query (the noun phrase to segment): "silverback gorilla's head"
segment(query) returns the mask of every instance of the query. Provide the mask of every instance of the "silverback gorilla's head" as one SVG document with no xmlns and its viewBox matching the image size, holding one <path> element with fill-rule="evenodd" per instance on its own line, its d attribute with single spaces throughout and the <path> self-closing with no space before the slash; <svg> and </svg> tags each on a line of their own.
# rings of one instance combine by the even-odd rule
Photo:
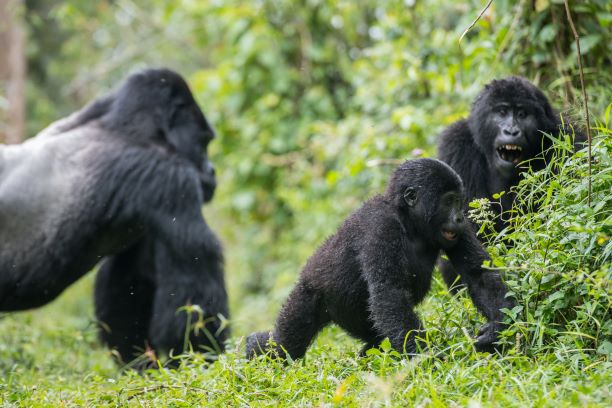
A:
<svg viewBox="0 0 612 408">
<path fill-rule="evenodd" d="M 411 225 L 419 235 L 426 237 L 435 245 L 442 248 L 450 248 L 458 241 L 466 226 L 465 218 L 463 213 L 464 193 L 463 184 L 458 174 L 445 163 L 435 159 L 422 158 L 407 161 L 400 165 L 391 176 L 385 195 L 395 203 L 401 211 L 408 214 L 408 219 Z"/>
<path fill-rule="evenodd" d="M 524 78 L 514 76 L 503 79 L 491 81 L 480 93 L 474 103 L 468 120 L 471 131 L 478 146 L 487 158 L 490 168 L 505 178 L 511 178 L 520 172 L 519 163 L 535 158 L 550 146 L 550 141 L 544 134 L 549 134 L 558 131 L 558 121 L 552 108 L 546 96 L 537 88 Z"/>
<path fill-rule="evenodd" d="M 147 69 L 131 75 L 114 92 L 94 102 L 88 109 L 92 116 L 101 116 L 100 121 L 107 127 L 115 130 L 123 137 L 128 137 L 137 143 L 154 145 L 168 152 L 191 162 L 196 168 L 200 176 L 204 202 L 208 202 L 212 199 L 216 186 L 215 168 L 208 158 L 208 145 L 215 136 L 214 131 L 197 104 L 187 84 L 181 76 L 175 72 L 167 69 Z"/>
</svg>

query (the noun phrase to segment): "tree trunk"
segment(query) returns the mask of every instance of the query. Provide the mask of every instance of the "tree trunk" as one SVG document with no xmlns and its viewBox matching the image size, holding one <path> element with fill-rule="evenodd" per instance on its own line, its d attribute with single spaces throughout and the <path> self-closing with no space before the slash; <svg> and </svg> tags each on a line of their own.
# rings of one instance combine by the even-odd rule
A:
<svg viewBox="0 0 612 408">
<path fill-rule="evenodd" d="M 23 140 L 25 131 L 25 80 L 26 70 L 25 47 L 25 34 L 22 26 L 21 9 L 23 5 L 22 0 L 0 0 L 0 143 L 18 143 Z"/>
</svg>

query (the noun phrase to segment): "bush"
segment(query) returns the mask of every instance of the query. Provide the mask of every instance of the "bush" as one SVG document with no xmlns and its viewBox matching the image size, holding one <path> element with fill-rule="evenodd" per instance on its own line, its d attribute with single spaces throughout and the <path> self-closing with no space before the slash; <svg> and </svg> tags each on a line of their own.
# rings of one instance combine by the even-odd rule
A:
<svg viewBox="0 0 612 408">
<path fill-rule="evenodd" d="M 555 142 L 555 155 L 544 171 L 530 172 L 516 188 L 517 201 L 509 227 L 497 236 L 489 235 L 494 266 L 506 268 L 506 281 L 518 300 L 518 305 L 508 313 L 515 322 L 509 331 L 518 337 L 517 342 L 522 350 L 530 354 L 539 352 L 552 346 L 562 350 L 575 349 L 607 355 L 612 354 L 612 319 L 610 315 L 612 300 L 610 289 L 612 250 L 612 131 L 606 126 L 599 126 L 593 144 L 591 205 L 588 204 L 588 161 L 586 148 L 574 155 L 570 136 Z M 474 205 L 481 219 L 486 206 L 481 202 Z M 483 223 L 482 231 L 486 231 L 490 219 Z"/>
</svg>

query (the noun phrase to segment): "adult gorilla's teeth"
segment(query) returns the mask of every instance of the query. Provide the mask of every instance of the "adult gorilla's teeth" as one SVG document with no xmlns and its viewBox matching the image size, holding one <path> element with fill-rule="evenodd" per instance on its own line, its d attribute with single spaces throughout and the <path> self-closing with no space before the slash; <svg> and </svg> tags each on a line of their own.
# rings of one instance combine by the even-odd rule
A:
<svg viewBox="0 0 612 408">
<path fill-rule="evenodd" d="M 520 152 L 522 149 L 520 146 L 516 145 L 507 144 L 503 146 L 503 149 L 510 150 L 514 151 L 515 150 Z"/>
</svg>

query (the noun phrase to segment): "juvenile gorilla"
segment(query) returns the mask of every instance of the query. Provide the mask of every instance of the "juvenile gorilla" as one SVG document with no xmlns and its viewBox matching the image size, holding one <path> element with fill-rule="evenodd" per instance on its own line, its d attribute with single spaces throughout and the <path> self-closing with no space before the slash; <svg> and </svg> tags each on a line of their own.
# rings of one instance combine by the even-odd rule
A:
<svg viewBox="0 0 612 408">
<path fill-rule="evenodd" d="M 563 124 L 558 114 L 554 111 L 545 95 L 537 88 L 522 77 L 509 77 L 501 80 L 494 80 L 483 89 L 475 100 L 469 117 L 456 122 L 443 131 L 440 137 L 438 154 L 440 159 L 450 165 L 462 178 L 465 188 L 465 205 L 477 198 L 492 198 L 493 194 L 505 191 L 501 199 L 501 205 L 493 208 L 498 214 L 510 210 L 515 200 L 515 193 L 509 189 L 518 184 L 527 165 L 536 170 L 545 167 L 552 141 L 545 134 L 556 136 L 562 131 L 571 135 L 574 131 L 571 125 Z M 460 281 L 454 268 L 447 261 L 442 261 L 440 265 L 444 279 L 449 287 Z M 497 216 L 495 228 L 500 232 L 506 225 L 506 221 Z M 585 139 L 581 132 L 575 129 L 575 139 L 576 146 Z"/>
<path fill-rule="evenodd" d="M 412 308 L 422 301 L 429 290 L 435 262 L 441 250 L 445 251 L 452 263 L 464 276 L 472 299 L 478 309 L 488 320 L 475 342 L 478 350 L 492 350 L 504 315 L 499 309 L 512 307 L 513 301 L 505 297 L 507 290 L 497 272 L 483 269 L 482 262 L 490 258 L 464 220 L 462 182 L 456 173 L 444 163 L 431 159 L 419 159 L 405 162 L 394 171 L 384 194 L 375 196 L 347 218 L 338 231 L 325 242 L 308 261 L 288 299 L 281 310 L 272 333 L 262 332 L 252 334 L 247 339 L 246 355 L 249 359 L 265 351 L 270 335 L 277 345 L 275 352 L 283 358 L 287 352 L 292 358 L 301 358 L 315 335 L 330 322 L 334 322 L 355 337 L 365 341 L 364 350 L 378 345 L 387 336 L 395 350 L 410 353 L 418 351 L 417 336 L 422 337 L 423 326 Z"/>
<path fill-rule="evenodd" d="M 118 349 L 122 359 L 128 360 L 148 346 L 156 350 L 183 350 L 187 313 L 177 313 L 177 308 L 187 304 L 199 306 L 204 312 L 210 337 L 202 330 L 190 339 L 195 348 L 222 349 L 228 330 L 221 330 L 219 315 L 228 316 L 227 298 L 223 274 L 222 250 L 218 241 L 202 217 L 201 206 L 211 199 L 216 185 L 214 170 L 205 153 L 214 133 L 195 101 L 186 83 L 177 73 L 162 68 L 133 74 L 115 91 L 94 101 L 80 111 L 51 125 L 37 136 L 19 145 L 0 147 L 0 311 L 17 311 L 44 305 L 103 260 L 96 284 L 96 313 L 101 323 L 101 337 L 110 347 Z"/>
</svg>

